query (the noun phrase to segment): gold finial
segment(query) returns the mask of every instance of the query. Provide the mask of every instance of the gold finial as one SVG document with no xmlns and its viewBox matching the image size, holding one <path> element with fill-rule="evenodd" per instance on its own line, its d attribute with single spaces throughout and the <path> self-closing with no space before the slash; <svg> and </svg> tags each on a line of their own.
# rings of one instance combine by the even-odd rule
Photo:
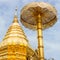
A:
<svg viewBox="0 0 60 60">
<path fill-rule="evenodd" d="M 18 8 L 16 6 L 15 11 L 15 16 L 17 16 L 17 12 Z"/>
<path fill-rule="evenodd" d="M 17 6 L 15 9 L 15 13 L 13 23 L 18 22 L 17 13 Z"/>
</svg>

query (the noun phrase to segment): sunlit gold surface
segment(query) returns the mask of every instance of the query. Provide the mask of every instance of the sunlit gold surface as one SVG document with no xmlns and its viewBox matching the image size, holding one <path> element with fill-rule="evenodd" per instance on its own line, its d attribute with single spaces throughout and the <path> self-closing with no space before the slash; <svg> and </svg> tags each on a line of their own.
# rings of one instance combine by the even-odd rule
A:
<svg viewBox="0 0 60 60">
<path fill-rule="evenodd" d="M 8 30 L 1 44 L 0 45 L 0 52 L 1 52 L 0 56 L 0 60 L 7 60 L 5 59 L 10 60 L 26 60 L 27 52 L 27 46 L 28 42 L 26 37 L 23 31 L 18 22 L 17 16 L 14 16 L 14 19 L 12 24 Z M 1 50 L 1 48 L 2 48 L 2 49 Z"/>
<path fill-rule="evenodd" d="M 40 14 L 38 16 L 37 25 L 37 29 L 38 41 L 38 55 L 39 59 L 37 60 L 44 60 L 44 51 L 43 40 L 42 27 L 42 22 Z"/>
<path fill-rule="evenodd" d="M 35 59 L 36 60 L 37 60 L 36 56 L 37 58 L 37 55 L 33 49 L 31 48 L 30 47 L 28 43 L 27 37 L 25 36 L 24 32 L 18 22 L 18 19 L 16 15 L 15 14 L 14 19 L 12 25 L 10 26 L 3 40 L 0 44 L 0 60 L 27 60 L 27 58 L 31 59 L 30 56 L 32 56 L 35 58 L 33 60 Z M 34 55 L 35 56 L 33 56 L 33 55 Z"/>
</svg>

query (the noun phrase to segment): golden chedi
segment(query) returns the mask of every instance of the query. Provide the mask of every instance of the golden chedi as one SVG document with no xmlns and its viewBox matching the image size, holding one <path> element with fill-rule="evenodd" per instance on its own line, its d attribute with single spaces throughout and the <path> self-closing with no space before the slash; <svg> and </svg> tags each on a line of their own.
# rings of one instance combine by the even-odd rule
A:
<svg viewBox="0 0 60 60">
<path fill-rule="evenodd" d="M 10 26 L 1 44 L 0 45 L 0 60 L 26 60 L 26 54 L 27 56 L 26 50 L 27 52 L 26 48 L 27 50 L 27 42 L 28 42 L 24 33 L 18 22 L 18 19 L 16 15 L 15 14 L 14 19 L 12 25 Z"/>
<path fill-rule="evenodd" d="M 37 55 L 35 51 L 31 48 L 25 35 L 21 27 L 18 22 L 18 18 L 16 12 L 17 14 L 17 8 L 16 11 L 12 25 L 10 26 L 3 40 L 0 44 L 0 60 L 28 60 L 32 59 L 33 60 L 37 60 Z"/>
</svg>

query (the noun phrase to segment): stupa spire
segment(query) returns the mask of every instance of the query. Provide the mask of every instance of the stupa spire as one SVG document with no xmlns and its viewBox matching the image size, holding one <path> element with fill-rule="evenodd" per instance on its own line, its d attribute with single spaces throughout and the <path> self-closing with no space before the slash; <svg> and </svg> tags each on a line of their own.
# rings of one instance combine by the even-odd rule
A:
<svg viewBox="0 0 60 60">
<path fill-rule="evenodd" d="M 7 40 L 9 37 L 9 40 L 11 38 L 12 39 L 12 37 L 14 41 L 17 41 L 15 43 L 19 42 L 18 41 L 18 38 L 20 42 L 24 44 L 23 42 L 28 40 L 27 39 L 24 32 L 23 31 L 23 30 L 19 24 L 18 21 L 17 11 L 17 7 L 16 7 L 14 16 L 13 21 L 13 22 L 9 28 L 3 40 Z M 16 40 L 15 39 L 16 37 Z M 25 41 L 22 41 L 23 40 Z M 11 40 L 10 40 L 10 41 L 11 41 Z"/>
<path fill-rule="evenodd" d="M 18 9 L 17 6 L 15 9 L 14 18 L 13 23 L 18 22 L 18 15 L 17 17 L 18 13 L 17 14 Z"/>
<path fill-rule="evenodd" d="M 16 6 L 15 11 L 15 16 L 17 16 L 17 14 L 18 8 Z"/>
</svg>

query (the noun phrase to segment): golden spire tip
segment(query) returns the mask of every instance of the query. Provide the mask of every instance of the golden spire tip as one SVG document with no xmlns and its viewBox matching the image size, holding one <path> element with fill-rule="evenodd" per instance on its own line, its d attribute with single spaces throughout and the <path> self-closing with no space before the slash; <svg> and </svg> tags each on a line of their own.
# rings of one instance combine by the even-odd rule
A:
<svg viewBox="0 0 60 60">
<path fill-rule="evenodd" d="M 18 22 L 17 12 L 18 8 L 16 6 L 15 11 L 13 23 Z"/>
<path fill-rule="evenodd" d="M 16 6 L 15 11 L 15 16 L 17 16 L 17 12 L 18 8 Z"/>
</svg>

